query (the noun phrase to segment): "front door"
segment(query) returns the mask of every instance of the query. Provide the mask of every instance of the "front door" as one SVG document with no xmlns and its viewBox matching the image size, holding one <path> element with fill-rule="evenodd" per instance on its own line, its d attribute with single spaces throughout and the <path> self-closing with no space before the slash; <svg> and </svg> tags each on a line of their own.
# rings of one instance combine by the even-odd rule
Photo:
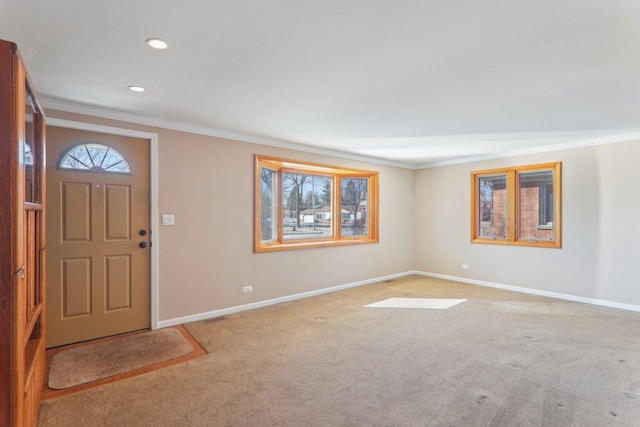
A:
<svg viewBox="0 0 640 427">
<path fill-rule="evenodd" d="M 48 231 L 47 276 L 47 348 L 143 329 L 150 327 L 150 161 L 148 140 L 58 127 L 47 127 L 47 227 Z"/>
</svg>

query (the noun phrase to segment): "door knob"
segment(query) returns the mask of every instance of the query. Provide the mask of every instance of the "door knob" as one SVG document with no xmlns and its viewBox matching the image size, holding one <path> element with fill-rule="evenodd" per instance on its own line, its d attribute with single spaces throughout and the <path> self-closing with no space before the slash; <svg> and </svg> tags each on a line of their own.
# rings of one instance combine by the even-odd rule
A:
<svg viewBox="0 0 640 427">
<path fill-rule="evenodd" d="M 140 242 L 139 245 L 139 247 L 144 249 L 145 248 L 147 247 L 147 243 L 145 242 Z"/>
<path fill-rule="evenodd" d="M 139 233 L 141 236 L 145 236 L 147 233 L 147 231 L 143 229 L 139 231 Z"/>
</svg>

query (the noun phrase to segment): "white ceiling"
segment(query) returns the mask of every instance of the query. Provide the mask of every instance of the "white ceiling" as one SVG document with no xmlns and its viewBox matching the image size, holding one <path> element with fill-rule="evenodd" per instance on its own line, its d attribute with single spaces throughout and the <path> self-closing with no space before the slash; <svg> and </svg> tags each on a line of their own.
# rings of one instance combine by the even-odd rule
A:
<svg viewBox="0 0 640 427">
<path fill-rule="evenodd" d="M 81 106 L 91 111 L 256 142 L 308 145 L 310 150 L 327 149 L 388 161 L 410 167 L 457 162 L 470 157 L 567 144 L 637 138 L 640 131 L 640 0 L 235 0 L 0 0 L 0 38 L 17 42 L 44 106 L 73 109 Z M 148 37 L 163 37 L 170 45 L 166 51 L 154 51 L 144 44 Z M 128 85 L 144 85 L 145 93 L 129 92 Z"/>
</svg>

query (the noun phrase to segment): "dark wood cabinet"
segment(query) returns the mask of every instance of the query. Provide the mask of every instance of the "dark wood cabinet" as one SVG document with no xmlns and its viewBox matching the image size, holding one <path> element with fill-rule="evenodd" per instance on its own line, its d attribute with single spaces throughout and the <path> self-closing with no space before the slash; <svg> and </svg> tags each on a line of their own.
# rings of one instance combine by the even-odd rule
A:
<svg viewBox="0 0 640 427">
<path fill-rule="evenodd" d="M 41 393 L 44 381 L 45 363 L 45 272 L 46 242 L 45 223 L 45 118 L 33 87 L 16 45 L 0 39 L 0 426 L 32 426 L 36 424 Z"/>
</svg>

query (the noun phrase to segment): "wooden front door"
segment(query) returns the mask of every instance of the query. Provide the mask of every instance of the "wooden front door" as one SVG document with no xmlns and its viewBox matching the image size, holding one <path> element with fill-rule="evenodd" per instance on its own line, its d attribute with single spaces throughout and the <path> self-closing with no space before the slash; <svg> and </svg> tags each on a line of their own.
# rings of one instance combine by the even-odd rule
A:
<svg viewBox="0 0 640 427">
<path fill-rule="evenodd" d="M 150 327 L 150 181 L 149 140 L 54 127 L 48 127 L 47 132 L 47 185 L 49 241 L 47 265 L 47 348 L 143 329 Z"/>
</svg>

